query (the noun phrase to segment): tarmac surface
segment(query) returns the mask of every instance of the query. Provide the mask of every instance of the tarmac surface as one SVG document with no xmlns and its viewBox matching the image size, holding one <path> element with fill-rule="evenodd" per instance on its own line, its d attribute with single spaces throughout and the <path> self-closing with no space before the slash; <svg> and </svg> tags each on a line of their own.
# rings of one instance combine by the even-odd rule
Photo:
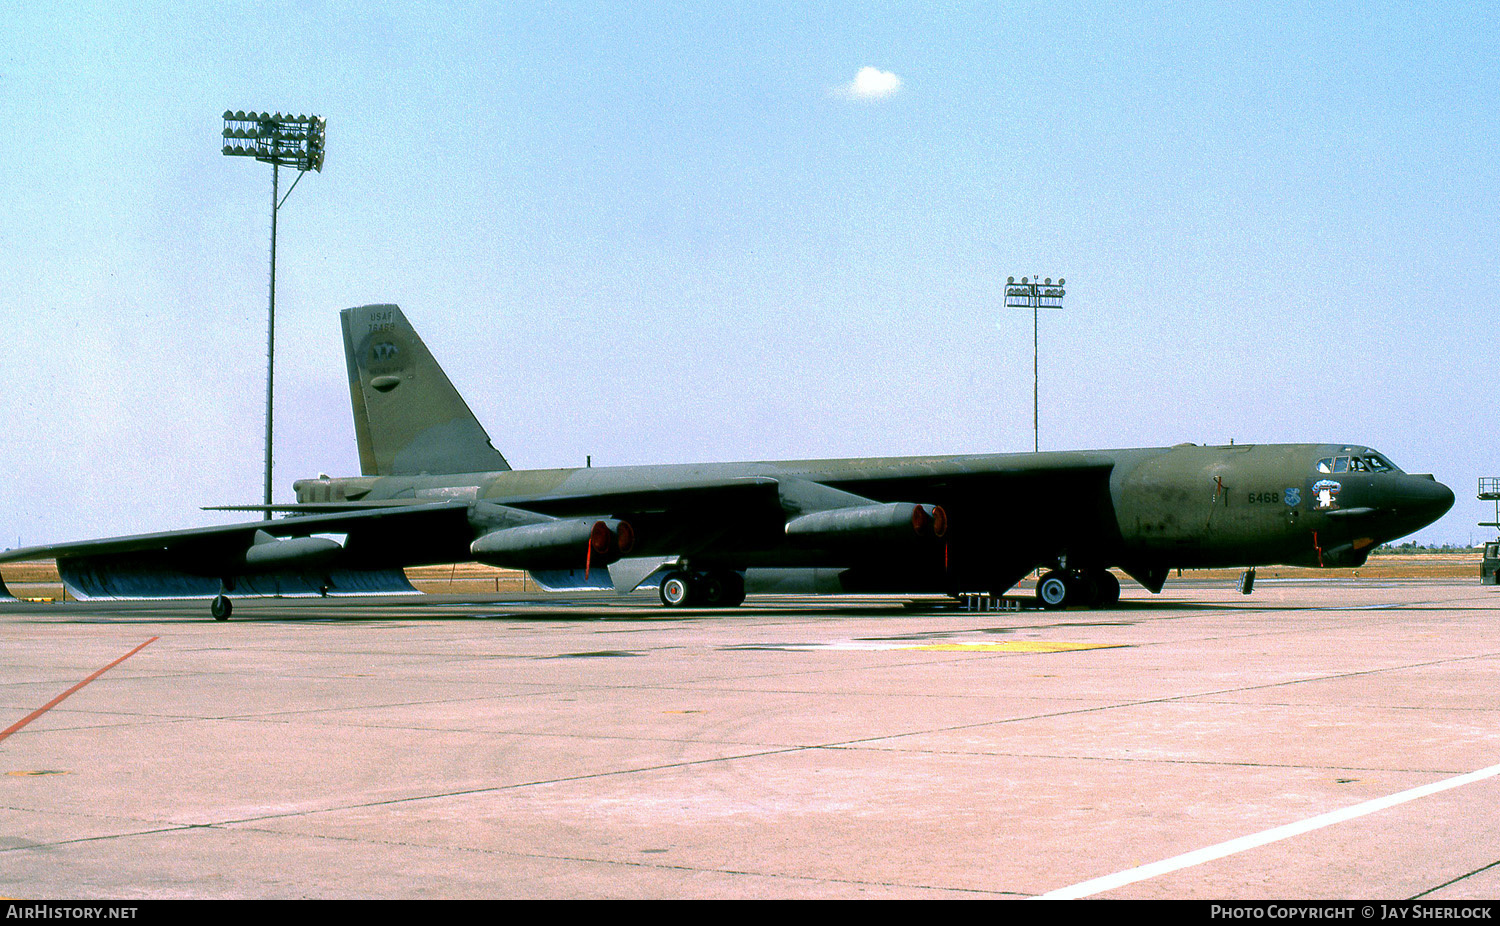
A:
<svg viewBox="0 0 1500 926">
<path fill-rule="evenodd" d="M 646 597 L 586 600 L 521 596 L 239 601 L 229 623 L 208 620 L 206 603 L 0 603 L 0 895 L 26 899 L 243 898 L 1025 898 L 1052 895 L 1112 898 L 1457 900 L 1500 897 L 1500 591 L 1472 580 L 1265 580 L 1244 597 L 1226 583 L 1172 585 L 1155 597 L 1130 584 L 1118 610 L 970 612 L 897 598 L 752 598 L 741 609 L 666 611 Z"/>
</svg>

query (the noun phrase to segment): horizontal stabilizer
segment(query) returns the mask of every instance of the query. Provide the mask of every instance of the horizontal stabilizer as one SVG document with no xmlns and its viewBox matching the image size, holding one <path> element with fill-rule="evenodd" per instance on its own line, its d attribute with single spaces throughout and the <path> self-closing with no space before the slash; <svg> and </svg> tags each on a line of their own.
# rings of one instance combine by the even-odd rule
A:
<svg viewBox="0 0 1500 926">
<path fill-rule="evenodd" d="M 381 499 L 364 501 L 308 502 L 293 503 L 202 506 L 200 510 L 211 511 L 268 512 L 304 515 L 309 514 L 323 514 L 356 512 L 381 509 L 389 509 L 413 506 L 414 502 L 410 499 Z"/>
</svg>

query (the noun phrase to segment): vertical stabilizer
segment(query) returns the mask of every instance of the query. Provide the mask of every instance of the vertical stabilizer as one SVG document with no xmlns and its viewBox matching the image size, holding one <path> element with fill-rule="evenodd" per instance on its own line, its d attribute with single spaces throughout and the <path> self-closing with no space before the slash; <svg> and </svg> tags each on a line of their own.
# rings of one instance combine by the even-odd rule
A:
<svg viewBox="0 0 1500 926">
<path fill-rule="evenodd" d="M 511 468 L 398 307 L 394 305 L 371 305 L 343 310 L 341 314 L 355 426 L 362 472 L 366 475 L 416 475 L 503 471 Z"/>
</svg>

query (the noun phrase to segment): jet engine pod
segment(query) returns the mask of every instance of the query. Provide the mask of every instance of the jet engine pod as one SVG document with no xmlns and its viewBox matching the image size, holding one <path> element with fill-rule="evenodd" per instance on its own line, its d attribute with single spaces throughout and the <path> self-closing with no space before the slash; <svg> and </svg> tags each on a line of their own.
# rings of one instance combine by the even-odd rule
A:
<svg viewBox="0 0 1500 926">
<path fill-rule="evenodd" d="M 343 550 L 343 546 L 336 540 L 324 537 L 297 537 L 282 539 L 275 538 L 264 531 L 256 531 L 254 542 L 244 553 L 244 565 L 251 573 L 293 567 L 306 567 L 316 565 L 334 557 Z"/>
<path fill-rule="evenodd" d="M 855 540 L 906 540 L 912 538 L 940 538 L 947 533 L 947 516 L 941 507 L 906 503 L 889 503 L 818 511 L 793 518 L 786 523 L 785 532 L 790 540 L 816 543 Z"/>
<path fill-rule="evenodd" d="M 940 506 L 933 506 L 915 505 L 912 514 L 912 528 L 918 536 L 941 539 L 946 536 L 948 528 L 948 520 L 945 510 Z"/>
<path fill-rule="evenodd" d="M 471 543 L 471 553 L 477 561 L 493 566 L 531 570 L 605 566 L 616 561 L 634 547 L 634 531 L 627 522 L 611 519 L 568 519 L 504 528 L 486 533 Z"/>
<path fill-rule="evenodd" d="M 595 521 L 589 536 L 589 556 L 605 564 L 612 562 L 629 553 L 634 546 L 635 540 L 634 530 L 626 521 Z"/>
</svg>

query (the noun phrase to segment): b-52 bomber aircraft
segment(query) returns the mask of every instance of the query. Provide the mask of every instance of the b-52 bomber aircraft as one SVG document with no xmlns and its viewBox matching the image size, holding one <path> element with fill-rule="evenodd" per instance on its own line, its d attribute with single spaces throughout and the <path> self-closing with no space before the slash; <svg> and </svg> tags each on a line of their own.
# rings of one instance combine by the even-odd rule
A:
<svg viewBox="0 0 1500 926">
<path fill-rule="evenodd" d="M 526 570 L 545 588 L 612 588 L 622 593 L 653 584 L 667 607 L 738 605 L 750 589 L 908 593 L 1005 593 L 1032 570 L 1043 569 L 1035 594 L 1044 608 L 1113 606 L 1121 594 L 1113 566 L 1155 593 L 1173 568 L 1362 565 L 1373 548 L 1431 523 L 1451 507 L 1455 495 L 1430 475 L 1408 475 L 1372 448 L 1334 444 L 1195 446 L 1120 450 L 525 470 L 512 469 L 397 306 L 370 305 L 341 312 L 362 476 L 297 480 L 295 504 L 231 508 L 285 516 L 236 524 L 21 549 L 0 554 L 0 562 L 55 557 L 64 582 L 78 597 L 210 597 L 215 618 L 229 617 L 232 595 L 354 594 L 411 590 L 402 567 L 468 561 Z"/>
</svg>

